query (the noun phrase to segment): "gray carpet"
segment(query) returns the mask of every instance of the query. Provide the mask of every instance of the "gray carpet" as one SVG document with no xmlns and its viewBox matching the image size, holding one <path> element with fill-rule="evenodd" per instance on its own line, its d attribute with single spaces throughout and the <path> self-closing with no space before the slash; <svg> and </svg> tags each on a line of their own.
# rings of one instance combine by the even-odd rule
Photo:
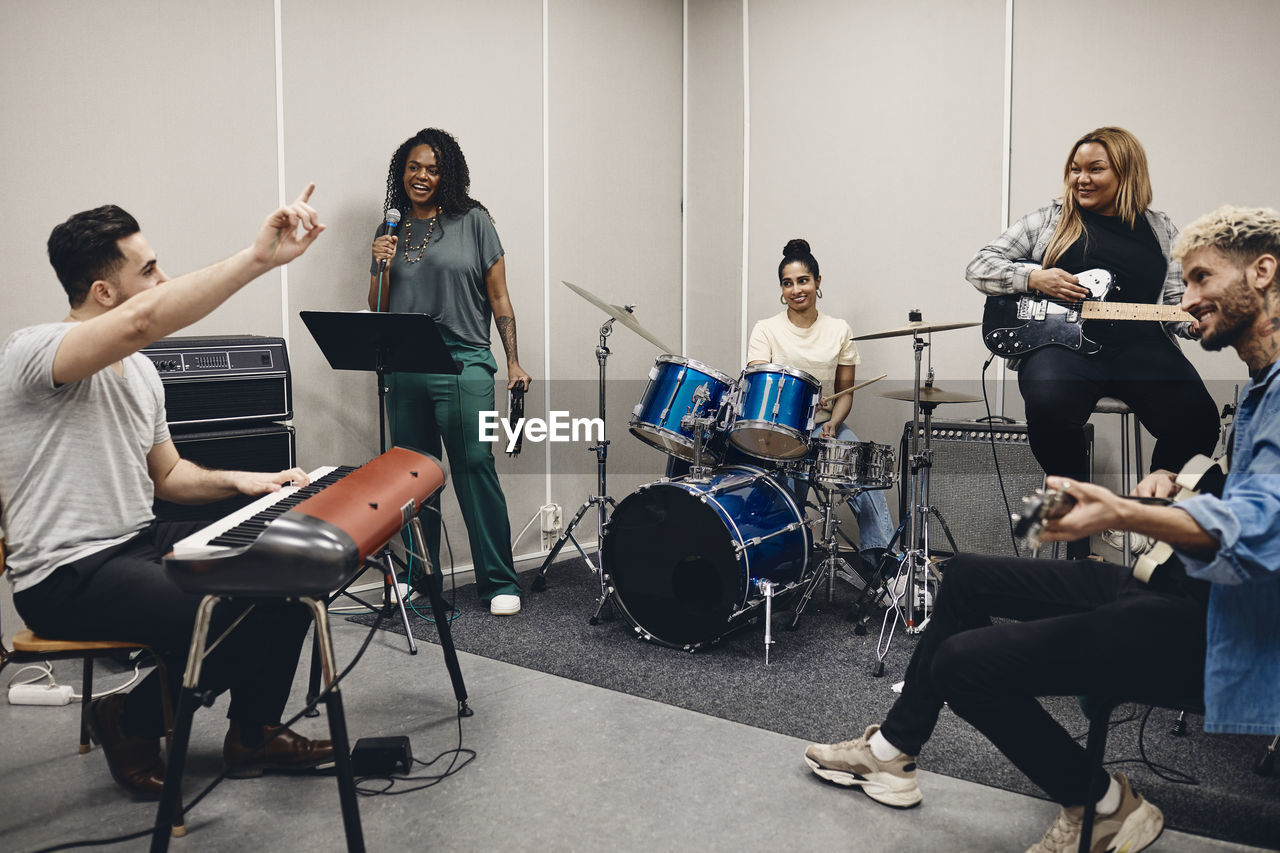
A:
<svg viewBox="0 0 1280 853">
<path fill-rule="evenodd" d="M 549 589 L 540 593 L 525 592 L 522 614 L 513 618 L 491 618 L 469 585 L 455 591 L 459 615 L 452 623 L 453 638 L 460 650 L 808 740 L 826 743 L 860 734 L 866 725 L 880 721 L 895 698 L 890 686 L 901 678 L 915 639 L 897 633 L 889 650 L 885 677 L 872 678 L 880 612 L 876 610 L 871 634 L 857 637 L 847 616 L 855 596 L 854 588 L 837 581 L 834 603 L 816 595 L 795 631 L 784 630 L 788 614 L 774 613 L 774 640 L 768 667 L 763 664 L 763 626 L 751 625 L 694 654 L 639 640 L 632 625 L 621 618 L 589 625 L 599 584 L 579 558 L 559 562 L 549 571 Z M 1204 734 L 1198 717 L 1190 717 L 1187 737 L 1169 734 L 1176 715 L 1157 708 L 1148 719 L 1142 743 L 1151 762 L 1197 779 L 1196 785 L 1167 782 L 1141 763 L 1138 739 L 1142 709 L 1126 705 L 1114 719 L 1133 718 L 1114 726 L 1108 746 L 1109 760 L 1133 760 L 1120 766 L 1138 789 L 1163 809 L 1169 826 L 1187 832 L 1274 849 L 1280 848 L 1280 767 L 1264 778 L 1252 772 L 1271 738 Z M 935 734 L 919 760 L 924 769 L 1017 792 L 1040 795 L 987 741 L 945 709 Z M 1088 726 L 1073 698 L 1047 700 L 1046 704 L 1069 730 L 1082 736 Z M 435 625 L 411 614 L 414 637 L 436 642 Z M 385 629 L 403 632 L 397 619 L 384 621 Z M 356 616 L 351 620 L 371 624 L 372 616 Z M 531 572 L 520 578 L 527 591 Z"/>
</svg>

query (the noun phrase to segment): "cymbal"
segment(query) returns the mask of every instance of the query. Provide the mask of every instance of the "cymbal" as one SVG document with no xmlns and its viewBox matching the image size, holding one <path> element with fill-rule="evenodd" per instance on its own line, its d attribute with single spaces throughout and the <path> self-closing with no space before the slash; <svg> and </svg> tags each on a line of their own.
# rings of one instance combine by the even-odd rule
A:
<svg viewBox="0 0 1280 853">
<path fill-rule="evenodd" d="M 933 404 L 948 403 L 964 403 L 982 401 L 981 397 L 963 393 L 947 391 L 933 386 L 925 386 L 920 389 L 920 402 Z M 910 402 L 914 402 L 914 387 L 881 392 L 877 396 Z"/>
<path fill-rule="evenodd" d="M 918 321 L 910 322 L 899 328 L 864 334 L 852 337 L 853 341 L 876 339 L 899 336 L 928 334 L 934 332 L 950 330 L 981 325 L 979 321 L 966 322 L 938 323 Z"/>
<path fill-rule="evenodd" d="M 676 349 L 669 347 L 649 331 L 635 318 L 632 307 L 621 306 L 607 303 L 585 289 L 566 281 L 561 280 L 563 284 L 625 326 L 652 343 L 665 353 L 677 353 Z"/>
</svg>

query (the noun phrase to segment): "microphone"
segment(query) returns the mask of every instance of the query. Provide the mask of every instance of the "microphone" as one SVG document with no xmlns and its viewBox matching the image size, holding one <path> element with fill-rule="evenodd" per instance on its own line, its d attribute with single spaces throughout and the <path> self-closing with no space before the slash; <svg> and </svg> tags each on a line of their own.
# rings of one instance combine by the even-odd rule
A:
<svg viewBox="0 0 1280 853">
<path fill-rule="evenodd" d="M 386 212 L 383 235 L 394 235 L 401 219 L 401 214 L 399 210 L 392 208 Z M 381 260 L 379 267 L 380 272 L 385 271 L 387 262 L 386 260 Z"/>
</svg>

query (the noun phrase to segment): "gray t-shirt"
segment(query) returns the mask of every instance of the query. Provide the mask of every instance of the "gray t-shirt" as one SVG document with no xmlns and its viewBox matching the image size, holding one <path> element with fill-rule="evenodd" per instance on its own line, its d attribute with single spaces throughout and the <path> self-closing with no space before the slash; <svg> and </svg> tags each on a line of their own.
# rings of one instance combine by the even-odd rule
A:
<svg viewBox="0 0 1280 853">
<path fill-rule="evenodd" d="M 60 565 L 129 539 L 151 521 L 154 489 L 145 458 L 152 448 L 169 438 L 162 383 L 152 362 L 137 352 L 123 359 L 123 377 L 109 366 L 86 379 L 58 386 L 52 380 L 52 362 L 63 337 L 76 323 L 54 323 L 27 327 L 12 333 L 0 351 L 0 411 L 5 419 L 0 431 L 0 534 L 6 541 L 8 574 L 17 592 L 36 585 Z"/>
<path fill-rule="evenodd" d="M 485 210 L 474 208 L 461 215 L 445 215 L 438 218 L 429 241 L 418 260 L 421 245 L 429 230 L 429 220 L 406 218 L 399 228 L 397 252 L 388 269 L 390 276 L 389 311 L 399 313 L 426 313 L 440 325 L 447 342 L 450 337 L 460 342 L 486 348 L 490 346 L 491 311 L 484 275 L 504 253 L 496 229 Z M 371 275 L 378 275 L 377 262 L 371 264 Z"/>
</svg>

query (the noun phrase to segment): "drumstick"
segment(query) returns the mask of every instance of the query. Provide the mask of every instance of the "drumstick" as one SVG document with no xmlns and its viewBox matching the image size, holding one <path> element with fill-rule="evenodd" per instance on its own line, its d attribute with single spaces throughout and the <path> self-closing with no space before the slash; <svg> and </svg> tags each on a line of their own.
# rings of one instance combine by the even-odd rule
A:
<svg viewBox="0 0 1280 853">
<path fill-rule="evenodd" d="M 824 402 L 830 402 L 840 397 L 855 391 L 887 377 L 887 374 L 883 374 L 872 379 L 865 381 L 836 393 L 831 396 L 824 399 Z"/>
</svg>

